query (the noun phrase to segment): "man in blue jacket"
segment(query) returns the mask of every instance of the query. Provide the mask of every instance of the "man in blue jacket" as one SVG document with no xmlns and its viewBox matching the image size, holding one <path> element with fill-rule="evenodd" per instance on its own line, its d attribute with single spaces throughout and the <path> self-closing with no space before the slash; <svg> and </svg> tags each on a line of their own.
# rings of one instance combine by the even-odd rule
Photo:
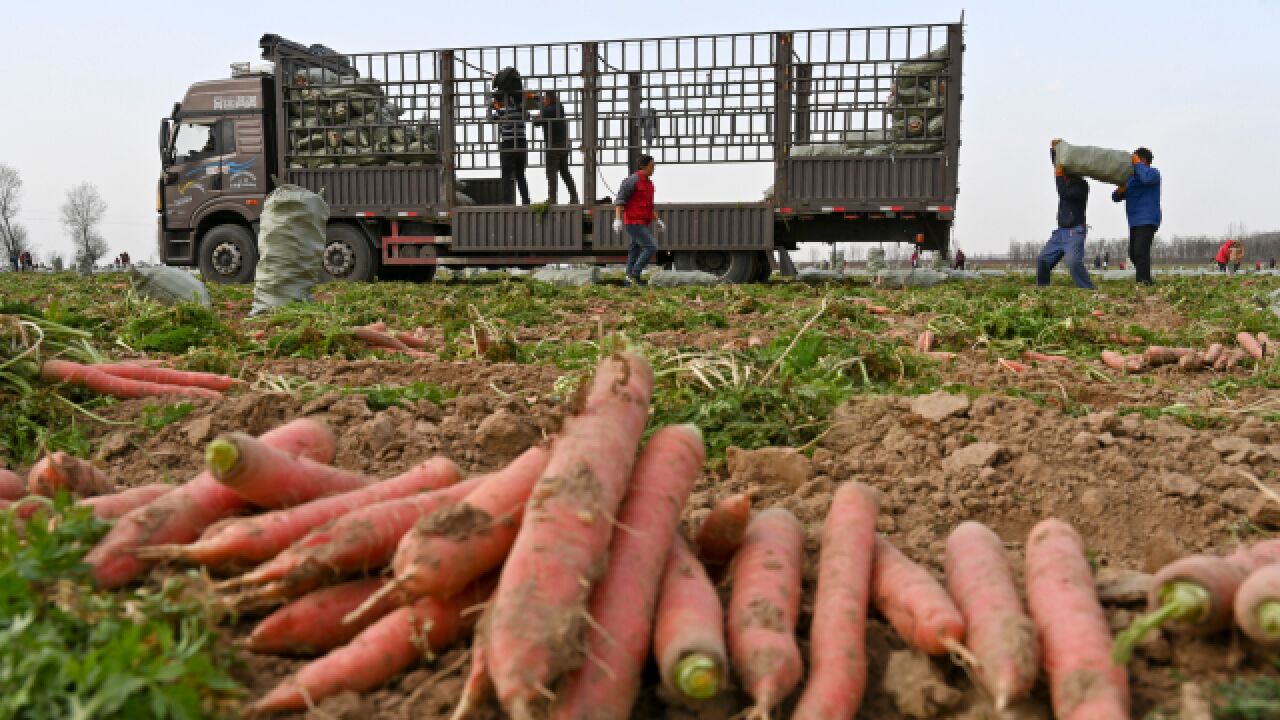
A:
<svg viewBox="0 0 1280 720">
<path fill-rule="evenodd" d="M 1160 201 L 1161 191 L 1161 176 L 1158 170 L 1152 166 L 1153 154 L 1148 148 L 1141 147 L 1133 152 L 1133 174 L 1125 185 L 1118 186 L 1112 195 L 1113 202 L 1126 202 L 1126 212 L 1130 229 L 1129 255 L 1136 270 L 1136 281 L 1141 284 L 1152 285 L 1151 266 L 1151 247 L 1162 220 Z"/>
<path fill-rule="evenodd" d="M 1064 169 L 1056 164 L 1056 147 L 1058 140 L 1051 142 L 1051 158 L 1055 167 L 1055 179 L 1059 200 L 1057 216 L 1058 228 L 1054 231 L 1037 259 L 1037 286 L 1049 286 L 1053 268 L 1065 257 L 1068 269 L 1076 287 L 1083 289 L 1094 289 L 1084 261 L 1084 249 L 1087 232 L 1086 221 L 1086 212 L 1089 190 L 1087 181 L 1082 177 L 1066 175 Z"/>
</svg>

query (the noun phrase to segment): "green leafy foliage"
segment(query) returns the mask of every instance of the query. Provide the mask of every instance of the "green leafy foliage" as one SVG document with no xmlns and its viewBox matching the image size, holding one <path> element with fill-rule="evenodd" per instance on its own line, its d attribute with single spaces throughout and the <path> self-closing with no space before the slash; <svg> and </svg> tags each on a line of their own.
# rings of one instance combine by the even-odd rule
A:
<svg viewBox="0 0 1280 720">
<path fill-rule="evenodd" d="M 124 325 L 121 335 L 124 341 L 137 350 L 166 353 L 182 353 L 191 348 L 227 342 L 233 339 L 233 333 L 212 310 L 195 303 L 179 303 L 171 307 L 149 302 L 137 302 L 138 315 Z"/>
<path fill-rule="evenodd" d="M 74 718 L 199 718 L 226 714 L 240 689 L 225 671 L 233 656 L 212 629 L 215 620 L 193 577 L 172 577 L 156 592 L 141 590 L 125 594 L 98 593 L 91 588 L 82 558 L 107 529 L 87 508 L 75 508 L 64 495 L 48 510 L 41 510 L 25 523 L 9 511 L 0 513 L 0 688 L 0 717 L 38 720 Z"/>
</svg>

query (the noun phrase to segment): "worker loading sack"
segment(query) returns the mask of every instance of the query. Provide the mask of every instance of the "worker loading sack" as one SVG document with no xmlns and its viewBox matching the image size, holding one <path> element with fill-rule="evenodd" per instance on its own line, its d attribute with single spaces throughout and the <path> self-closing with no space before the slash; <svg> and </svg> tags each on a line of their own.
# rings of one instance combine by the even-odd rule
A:
<svg viewBox="0 0 1280 720">
<path fill-rule="evenodd" d="M 1113 185 L 1124 185 L 1133 174 L 1133 161 L 1131 152 L 1083 145 L 1073 145 L 1061 139 L 1056 145 L 1056 165 L 1062 169 L 1066 175 L 1087 177 Z"/>
</svg>

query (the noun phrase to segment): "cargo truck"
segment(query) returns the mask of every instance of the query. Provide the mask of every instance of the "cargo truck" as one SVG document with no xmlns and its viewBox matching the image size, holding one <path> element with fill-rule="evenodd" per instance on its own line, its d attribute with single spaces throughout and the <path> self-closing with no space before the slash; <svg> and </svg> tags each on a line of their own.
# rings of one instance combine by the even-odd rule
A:
<svg viewBox="0 0 1280 720">
<path fill-rule="evenodd" d="M 793 269 L 786 251 L 802 243 L 905 242 L 946 254 L 956 207 L 964 44 L 962 23 L 789 31 L 347 54 L 266 34 L 260 40 L 262 63 L 233 63 L 231 77 L 195 83 L 160 125 L 162 170 L 157 199 L 159 255 L 169 265 L 198 266 L 205 279 L 218 282 L 251 282 L 258 257 L 256 235 L 265 199 L 277 183 L 292 183 L 323 194 L 331 209 L 323 267 L 333 279 L 364 281 L 380 277 L 430 279 L 438 268 L 620 263 L 625 259 L 627 239 L 612 232 L 611 188 L 644 153 L 655 157 L 665 178 L 687 165 L 712 166 L 732 177 L 744 164 L 760 164 L 773 184 L 734 202 L 681 202 L 660 184 L 657 211 L 668 229 L 658 236 L 660 264 L 713 273 L 728 282 L 755 282 Z M 497 97 L 514 103 L 532 124 L 545 91 L 555 91 L 564 109 L 582 204 L 506 205 L 498 174 L 502 149 L 490 111 Z M 545 137 L 529 125 L 526 161 L 532 174 L 543 162 Z"/>
</svg>

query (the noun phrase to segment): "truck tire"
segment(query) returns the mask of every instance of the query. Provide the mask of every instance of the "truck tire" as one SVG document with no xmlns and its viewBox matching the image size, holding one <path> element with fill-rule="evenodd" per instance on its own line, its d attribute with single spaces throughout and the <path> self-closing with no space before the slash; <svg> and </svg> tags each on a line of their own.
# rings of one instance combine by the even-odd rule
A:
<svg viewBox="0 0 1280 720">
<path fill-rule="evenodd" d="M 337 281 L 368 282 L 374 279 L 377 269 L 377 264 L 372 246 L 366 236 L 359 229 L 343 223 L 329 225 L 323 257 L 323 269 L 330 280 Z"/>
<path fill-rule="evenodd" d="M 675 253 L 675 268 L 680 271 L 702 271 L 716 276 L 723 282 L 734 284 L 742 284 L 754 281 L 757 271 L 757 253 L 753 251 L 684 251 Z"/>
<path fill-rule="evenodd" d="M 767 252 L 758 252 L 756 255 L 756 270 L 751 282 L 760 283 L 768 283 L 773 271 Z"/>
<path fill-rule="evenodd" d="M 206 232 L 199 245 L 198 264 L 203 278 L 208 282 L 224 284 L 240 284 L 253 282 L 259 255 L 254 234 L 248 227 L 236 224 L 222 224 Z"/>
</svg>

